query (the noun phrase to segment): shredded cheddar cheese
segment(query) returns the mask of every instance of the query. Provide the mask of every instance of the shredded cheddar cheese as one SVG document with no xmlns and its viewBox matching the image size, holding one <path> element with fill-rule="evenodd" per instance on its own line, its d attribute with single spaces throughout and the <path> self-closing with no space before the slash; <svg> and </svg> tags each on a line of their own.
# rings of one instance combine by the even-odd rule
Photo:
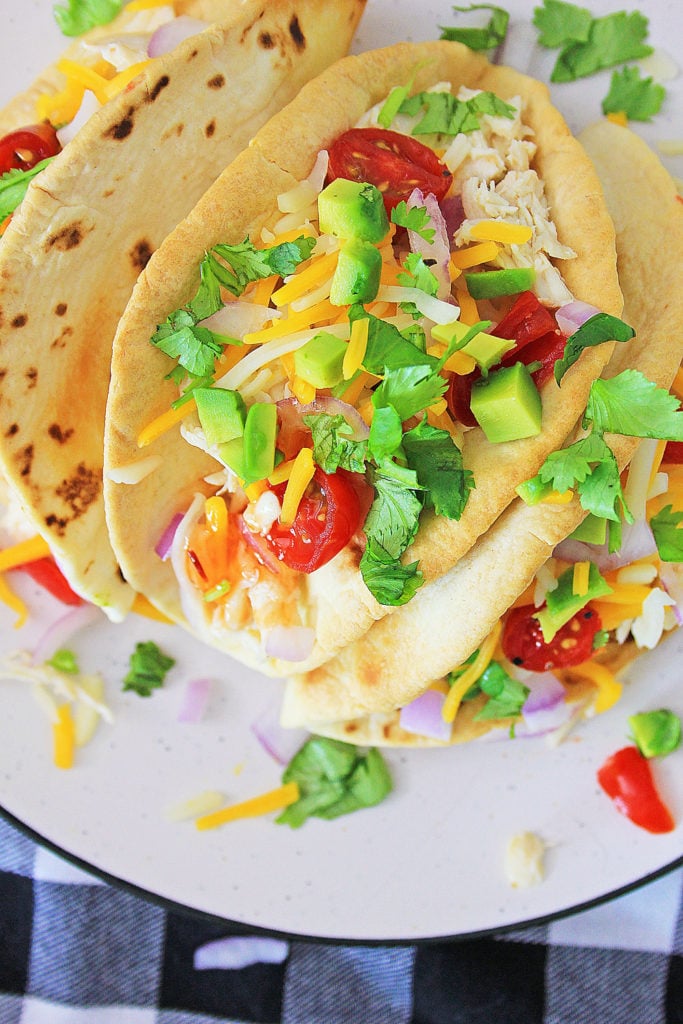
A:
<svg viewBox="0 0 683 1024">
<path fill-rule="evenodd" d="M 65 75 L 67 79 L 78 83 L 91 90 L 101 104 L 107 103 L 108 98 L 107 89 L 110 81 L 97 71 L 67 58 L 62 58 L 57 64 L 57 69 Z"/>
<path fill-rule="evenodd" d="M 131 65 L 120 72 L 103 87 L 103 91 L 108 99 L 112 98 L 127 87 L 130 82 L 136 77 L 150 64 L 150 60 L 144 60 Z"/>
<path fill-rule="evenodd" d="M 285 526 L 290 525 L 294 522 L 301 500 L 315 472 L 315 466 L 312 449 L 304 447 L 299 452 L 294 460 L 283 499 L 280 520 L 281 524 Z"/>
<path fill-rule="evenodd" d="M 206 830 L 215 828 L 232 821 L 253 817 L 261 816 L 286 807 L 296 802 L 299 798 L 299 788 L 296 782 L 291 782 L 261 795 L 202 816 L 195 820 L 195 825 L 198 830 Z"/>
<path fill-rule="evenodd" d="M 618 111 L 616 112 L 611 112 L 606 115 L 606 120 L 626 128 L 628 124 L 628 119 L 625 111 Z"/>
<path fill-rule="evenodd" d="M 489 262 L 495 259 L 501 248 L 493 241 L 483 241 L 483 242 L 461 249 L 451 254 L 450 261 L 454 268 L 461 271 L 480 264 Z"/>
<path fill-rule="evenodd" d="M 196 403 L 194 399 L 190 399 L 176 408 L 171 408 L 150 422 L 139 434 L 137 440 L 138 447 L 142 448 L 147 446 L 174 426 L 180 423 L 188 414 L 196 409 Z"/>
<path fill-rule="evenodd" d="M 4 575 L 0 574 L 0 601 L 9 607 L 18 616 L 14 624 L 14 628 L 21 628 L 27 620 L 28 616 L 28 608 L 24 602 L 12 589 L 5 578 Z"/>
<path fill-rule="evenodd" d="M 137 593 L 134 599 L 131 610 L 135 613 L 152 620 L 168 623 L 173 621 L 156 608 L 144 595 Z"/>
<path fill-rule="evenodd" d="M 344 355 L 342 370 L 344 379 L 349 380 L 361 367 L 366 354 L 369 332 L 369 320 L 365 318 L 359 318 L 352 323 L 348 347 Z"/>
<path fill-rule="evenodd" d="M 272 300 L 275 306 L 279 308 L 290 303 L 324 281 L 332 275 L 338 261 L 339 251 L 335 250 L 310 262 L 310 265 L 294 274 L 287 283 L 272 293 Z"/>
<path fill-rule="evenodd" d="M 542 499 L 542 503 L 554 505 L 567 505 L 574 499 L 574 493 L 571 489 L 564 492 L 552 491 Z"/>
<path fill-rule="evenodd" d="M 593 661 L 586 661 L 572 671 L 590 680 L 599 689 L 593 706 L 596 713 L 602 713 L 610 709 L 621 697 L 623 686 L 608 668 Z"/>
<path fill-rule="evenodd" d="M 0 551 L 0 573 L 18 566 L 38 560 L 51 554 L 49 546 L 42 536 L 37 535 L 29 539 L 21 541 Z"/>
<path fill-rule="evenodd" d="M 54 763 L 57 768 L 66 769 L 73 768 L 75 748 L 75 729 L 73 719 L 69 705 L 65 703 L 57 707 L 57 721 L 53 723 Z"/>
<path fill-rule="evenodd" d="M 469 688 L 478 679 L 488 666 L 495 652 L 502 630 L 502 623 L 498 622 L 493 630 L 482 644 L 474 661 L 463 673 L 450 689 L 443 706 L 442 715 L 445 722 L 453 722 L 463 698 Z"/>
<path fill-rule="evenodd" d="M 584 596 L 588 593 L 589 585 L 589 581 L 590 561 L 575 562 L 573 573 L 572 591 L 575 596 Z"/>
<path fill-rule="evenodd" d="M 532 239 L 533 230 L 531 226 L 519 224 L 513 224 L 501 221 L 491 220 L 484 220 L 473 224 L 469 230 L 469 234 L 472 239 L 479 241 L 492 241 L 502 245 L 523 244 L 528 242 Z"/>
</svg>

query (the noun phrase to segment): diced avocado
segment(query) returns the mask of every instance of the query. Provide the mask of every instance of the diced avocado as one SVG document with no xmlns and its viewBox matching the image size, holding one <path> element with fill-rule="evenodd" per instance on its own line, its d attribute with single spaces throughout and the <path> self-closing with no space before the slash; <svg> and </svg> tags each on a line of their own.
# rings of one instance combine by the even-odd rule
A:
<svg viewBox="0 0 683 1024">
<path fill-rule="evenodd" d="M 574 570 L 573 565 L 559 576 L 557 587 L 546 594 L 546 606 L 537 613 L 536 617 L 541 625 L 544 641 L 549 644 L 559 629 L 565 624 L 590 601 L 610 593 L 612 589 L 603 578 L 595 565 L 590 562 L 588 586 L 585 594 L 575 594 L 573 590 Z"/>
<path fill-rule="evenodd" d="M 348 343 L 332 334 L 324 331 L 317 334 L 294 353 L 294 360 L 296 375 L 317 388 L 329 388 L 339 383 L 343 378 L 342 366 Z"/>
<path fill-rule="evenodd" d="M 243 435 L 246 415 L 246 407 L 239 392 L 217 387 L 196 388 L 193 392 L 201 425 L 207 441 L 210 446 L 230 441 Z"/>
<path fill-rule="evenodd" d="M 379 289 L 382 260 L 380 252 L 372 243 L 359 239 L 352 239 L 344 244 L 339 254 L 337 266 L 332 281 L 330 296 L 330 302 L 334 305 L 348 305 L 354 303 L 366 303 L 374 300 Z"/>
<path fill-rule="evenodd" d="M 380 241 L 388 234 L 389 224 L 381 192 L 372 184 L 337 178 L 324 188 L 318 198 L 319 225 L 321 232 L 331 234 L 346 239 L 356 238 L 375 243 Z"/>
<path fill-rule="evenodd" d="M 584 543 L 601 545 L 605 543 L 607 536 L 607 520 L 591 513 L 589 513 L 579 526 L 570 534 L 570 539 L 580 541 Z"/>
<path fill-rule="evenodd" d="M 237 437 L 218 446 L 218 452 L 221 459 L 239 478 L 246 485 L 255 481 L 248 480 L 245 466 L 244 453 L 244 437 Z"/>
<path fill-rule="evenodd" d="M 244 431 L 244 479 L 248 481 L 262 480 L 272 473 L 275 462 L 275 449 L 278 425 L 277 420 L 277 406 L 273 403 L 263 403 L 255 402 L 248 410 Z"/>
<path fill-rule="evenodd" d="M 635 742 L 643 756 L 649 758 L 657 756 L 665 756 L 680 747 L 682 737 L 681 722 L 678 716 L 667 708 L 652 711 L 637 713 L 630 716 L 628 720 Z"/>
<path fill-rule="evenodd" d="M 491 443 L 499 443 L 534 436 L 540 433 L 542 420 L 542 403 L 540 395 L 526 366 L 520 362 L 494 371 L 487 378 L 476 382 L 472 388 L 471 399 L 471 411 Z"/>
<path fill-rule="evenodd" d="M 518 267 L 499 270 L 469 273 L 464 274 L 465 280 L 469 293 L 475 300 L 492 298 L 520 293 L 531 289 L 535 281 L 535 269 L 531 267 Z"/>
<path fill-rule="evenodd" d="M 493 335 L 483 332 L 479 332 L 460 350 L 473 358 L 481 368 L 486 370 L 498 363 L 505 354 L 515 347 L 516 341 L 498 338 Z M 432 338 L 449 346 L 454 342 L 463 340 L 471 328 L 460 321 L 455 321 L 449 324 L 436 325 L 431 329 Z"/>
</svg>

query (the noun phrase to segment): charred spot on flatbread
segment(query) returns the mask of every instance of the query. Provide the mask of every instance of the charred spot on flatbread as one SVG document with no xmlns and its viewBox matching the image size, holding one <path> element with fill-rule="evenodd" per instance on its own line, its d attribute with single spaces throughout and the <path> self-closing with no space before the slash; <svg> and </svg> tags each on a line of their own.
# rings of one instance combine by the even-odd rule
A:
<svg viewBox="0 0 683 1024">
<path fill-rule="evenodd" d="M 214 135 L 216 128 L 216 123 L 214 118 L 205 126 L 205 137 L 210 138 Z"/>
<path fill-rule="evenodd" d="M 67 443 L 75 431 L 71 428 L 63 430 L 58 423 L 53 423 L 49 425 L 47 432 L 49 436 L 59 444 L 61 445 Z"/>
<path fill-rule="evenodd" d="M 66 346 L 68 338 L 74 333 L 74 329 L 70 326 L 66 326 L 56 338 L 51 343 L 50 348 L 54 349 L 58 348 L 62 349 Z"/>
<path fill-rule="evenodd" d="M 134 269 L 141 271 L 145 268 L 153 253 L 153 248 L 150 242 L 145 239 L 141 239 L 133 248 L 130 254 L 131 261 Z"/>
<path fill-rule="evenodd" d="M 26 313 L 22 313 L 14 317 L 11 323 L 12 327 L 17 328 L 21 328 L 25 326 L 28 321 L 28 317 Z"/>
<path fill-rule="evenodd" d="M 158 80 L 148 94 L 148 102 L 153 103 L 158 97 L 161 92 L 170 84 L 170 76 L 164 73 Z"/>
<path fill-rule="evenodd" d="M 11 424 L 5 432 L 5 437 L 9 438 L 15 436 L 19 431 L 19 426 L 16 422 Z"/>
<path fill-rule="evenodd" d="M 264 49 L 269 50 L 274 48 L 276 44 L 271 33 L 267 31 L 264 31 L 259 34 L 258 41 L 259 45 Z"/>
<path fill-rule="evenodd" d="M 26 477 L 30 476 L 34 454 L 34 446 L 31 443 L 16 453 L 15 460 L 19 467 L 19 473 L 21 477 Z"/>
<path fill-rule="evenodd" d="M 301 27 L 299 20 L 296 14 L 294 14 L 289 24 L 289 31 L 296 48 L 300 52 L 306 48 L 306 39 Z"/>
<path fill-rule="evenodd" d="M 59 517 L 52 513 L 46 519 L 47 526 L 57 526 L 62 530 L 67 526 L 69 522 L 82 516 L 87 510 L 100 496 L 102 471 L 90 468 L 81 462 L 76 468 L 75 473 L 69 478 L 62 481 L 55 491 L 56 496 L 67 505 L 71 513 L 70 518 Z"/>
<path fill-rule="evenodd" d="M 25 375 L 27 382 L 29 390 L 35 387 L 37 383 L 38 377 L 38 367 L 32 366 L 26 370 Z"/>
<path fill-rule="evenodd" d="M 120 141 L 126 138 L 132 133 L 134 126 L 134 121 L 135 107 L 129 107 L 127 113 L 120 121 L 113 125 L 104 133 L 104 137 L 114 139 L 112 140 Z"/>
<path fill-rule="evenodd" d="M 216 74 L 206 82 L 209 89 L 216 90 L 223 88 L 225 84 L 225 76 L 222 74 Z"/>
<path fill-rule="evenodd" d="M 45 244 L 45 252 L 54 249 L 65 252 L 78 247 L 85 236 L 84 226 L 78 222 L 74 222 L 48 238 Z"/>
<path fill-rule="evenodd" d="M 59 317 L 63 317 L 66 313 L 68 308 L 67 303 L 61 302 L 55 306 L 54 311 L 55 316 Z"/>
</svg>

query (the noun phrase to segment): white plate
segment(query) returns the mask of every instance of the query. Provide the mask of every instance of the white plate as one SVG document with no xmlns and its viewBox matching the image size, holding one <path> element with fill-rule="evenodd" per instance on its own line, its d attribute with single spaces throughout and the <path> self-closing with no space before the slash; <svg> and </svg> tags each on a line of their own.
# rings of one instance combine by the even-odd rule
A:
<svg viewBox="0 0 683 1024">
<path fill-rule="evenodd" d="M 74 859 L 151 895 L 251 926 L 330 939 L 399 940 L 469 934 L 555 916 L 622 890 L 682 860 L 682 827 L 667 836 L 651 836 L 618 815 L 596 784 L 596 769 L 606 756 L 627 742 L 627 717 L 632 711 L 668 706 L 683 715 L 683 698 L 677 669 L 683 650 L 682 634 L 639 662 L 622 702 L 584 727 L 554 751 L 542 741 L 484 742 L 460 749 L 389 753 L 396 791 L 382 806 L 329 823 L 314 820 L 295 832 L 262 818 L 199 834 L 192 824 L 170 824 L 163 816 L 169 805 L 207 789 L 219 789 L 235 801 L 277 785 L 280 771 L 254 739 L 249 724 L 278 693 L 279 685 L 190 640 L 179 630 L 134 617 L 124 626 L 96 625 L 75 643 L 84 670 L 103 670 L 116 720 L 79 753 L 77 768 L 64 772 L 52 767 L 49 728 L 30 691 L 18 683 L 0 683 L 0 803 L 10 815 Z M 0 44 L 0 102 L 61 49 L 47 0 L 14 4 Z M 435 37 L 438 25 L 451 23 L 450 3 L 416 4 L 402 0 L 370 0 L 355 49 L 408 38 Z M 121 692 L 120 683 L 136 640 L 154 639 L 178 661 L 163 689 L 147 700 Z M 505 844 L 512 834 L 528 828 L 548 842 L 545 882 L 531 889 L 514 891 L 505 881 L 502 867 Z M 505 54 L 507 61 L 547 79 L 553 57 L 534 46 L 530 4 L 507 3 L 516 15 Z M 555 89 L 554 97 L 575 130 L 597 117 L 610 79 L 608 72 L 586 82 Z M 177 714 L 187 680 L 200 674 L 216 679 L 208 715 L 200 725 L 180 725 Z M 12 617 L 0 606 L 0 651 L 32 646 L 46 622 L 62 611 L 52 599 L 43 599 L 41 616 L 18 633 L 12 629 Z M 660 45 L 680 37 L 683 19 L 678 3 L 654 1 L 637 5 L 651 16 L 651 40 Z M 670 83 L 665 111 L 641 130 L 650 142 L 679 135 L 683 96 L 680 80 Z M 677 820 L 683 820 L 683 750 L 656 766 L 661 789 Z M 16 576 L 15 583 L 35 606 L 37 591 L 29 580 Z M 620 9 L 629 4 L 593 0 L 594 13 Z M 668 161 L 673 173 L 683 176 L 681 159 Z"/>
</svg>

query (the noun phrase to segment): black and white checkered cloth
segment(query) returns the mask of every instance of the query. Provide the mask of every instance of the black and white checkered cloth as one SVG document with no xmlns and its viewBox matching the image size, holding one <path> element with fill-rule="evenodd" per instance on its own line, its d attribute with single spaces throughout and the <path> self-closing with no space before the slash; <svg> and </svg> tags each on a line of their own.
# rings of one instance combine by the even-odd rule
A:
<svg viewBox="0 0 683 1024">
<path fill-rule="evenodd" d="M 40 847 L 0 818 L 0 1024 L 278 1024 L 683 1024 L 683 869 L 679 869 L 622 898 L 550 924 L 489 937 L 403 946 L 346 946 L 243 934 L 231 926 L 162 908 L 85 873 Z"/>
</svg>

